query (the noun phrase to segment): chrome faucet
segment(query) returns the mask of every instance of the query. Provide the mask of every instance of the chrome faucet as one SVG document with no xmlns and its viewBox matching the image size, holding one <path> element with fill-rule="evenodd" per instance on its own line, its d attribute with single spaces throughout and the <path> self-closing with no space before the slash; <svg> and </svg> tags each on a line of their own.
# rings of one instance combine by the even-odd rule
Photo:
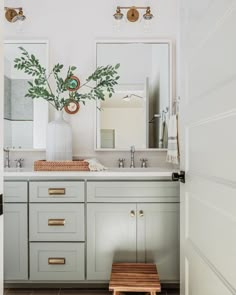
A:
<svg viewBox="0 0 236 295">
<path fill-rule="evenodd" d="M 135 145 L 131 146 L 130 153 L 131 151 L 131 161 L 130 168 L 135 168 L 134 157 L 135 150 L 135 146 L 133 146 Z"/>
<path fill-rule="evenodd" d="M 8 147 L 7 147 L 3 149 L 4 151 L 5 152 L 6 152 L 5 164 L 4 167 L 6 168 L 10 168 L 10 151 Z"/>
</svg>

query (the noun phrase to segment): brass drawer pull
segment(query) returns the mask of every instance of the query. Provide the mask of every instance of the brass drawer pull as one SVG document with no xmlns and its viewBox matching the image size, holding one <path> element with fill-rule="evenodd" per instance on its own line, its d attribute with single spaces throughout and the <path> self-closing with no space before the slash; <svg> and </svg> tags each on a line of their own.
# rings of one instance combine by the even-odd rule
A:
<svg viewBox="0 0 236 295">
<path fill-rule="evenodd" d="M 64 226 L 65 224 L 65 219 L 48 219 L 48 226 Z"/>
<path fill-rule="evenodd" d="M 48 258 L 48 264 L 51 265 L 65 265 L 66 260 L 64 259 L 66 258 Z"/>
<path fill-rule="evenodd" d="M 51 195 L 65 195 L 65 188 L 49 188 L 48 190 L 48 194 Z"/>
</svg>

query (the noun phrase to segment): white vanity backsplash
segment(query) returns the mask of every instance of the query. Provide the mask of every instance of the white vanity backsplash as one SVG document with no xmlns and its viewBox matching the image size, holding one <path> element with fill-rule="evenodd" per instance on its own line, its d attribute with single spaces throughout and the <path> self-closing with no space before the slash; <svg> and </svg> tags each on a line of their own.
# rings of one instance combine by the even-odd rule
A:
<svg viewBox="0 0 236 295">
<path fill-rule="evenodd" d="M 97 158 L 104 166 L 111 167 L 118 167 L 118 158 L 125 158 L 125 167 L 130 167 L 130 160 L 131 156 L 129 151 L 120 152 L 116 152 L 112 151 L 113 152 L 94 152 L 93 154 L 79 155 L 75 155 L 75 158 L 85 159 L 92 158 Z M 150 151 L 146 152 L 136 151 L 135 154 L 135 167 L 141 167 L 141 163 L 140 158 L 144 158 L 148 159 L 147 167 L 153 167 L 168 168 L 172 169 L 175 168 L 179 168 L 175 165 L 169 164 L 166 161 L 166 151 Z M 31 152 L 27 151 L 10 151 L 10 166 L 14 168 L 16 164 L 15 160 L 20 158 L 24 158 L 23 167 L 25 168 L 29 168 L 33 167 L 34 161 L 41 160 L 45 159 L 45 151 L 35 151 Z"/>
</svg>

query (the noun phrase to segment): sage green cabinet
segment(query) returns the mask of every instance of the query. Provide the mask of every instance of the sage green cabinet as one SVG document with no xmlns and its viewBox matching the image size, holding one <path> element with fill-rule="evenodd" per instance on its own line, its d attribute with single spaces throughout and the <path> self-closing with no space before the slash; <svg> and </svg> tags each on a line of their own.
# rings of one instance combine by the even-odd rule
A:
<svg viewBox="0 0 236 295">
<path fill-rule="evenodd" d="M 84 204 L 80 204 L 76 203 L 73 204 L 69 203 L 68 204 L 56 203 L 51 204 L 47 203 L 31 203 L 29 206 L 29 239 L 32 243 L 32 241 L 44 242 L 49 241 L 59 241 L 64 242 L 71 241 L 84 241 Z"/>
<path fill-rule="evenodd" d="M 84 274 L 84 243 L 30 243 L 30 280 L 41 280 L 46 281 L 50 280 L 61 281 L 76 281 L 85 279 Z"/>
<path fill-rule="evenodd" d="M 87 280 L 108 280 L 110 277 L 112 262 L 136 262 L 136 218 L 135 214 L 136 210 L 136 204 L 88 204 L 87 211 Z"/>
<path fill-rule="evenodd" d="M 144 202 L 146 203 L 165 202 L 179 202 L 179 183 L 175 182 L 165 181 L 91 181 L 87 183 L 87 202 L 97 203 L 101 202 L 110 203 Z"/>
<path fill-rule="evenodd" d="M 27 204 L 23 204 L 19 203 L 16 204 L 12 203 L 5 203 L 4 206 L 4 279 L 9 281 L 10 280 L 28 280 L 28 249 L 27 210 Z"/>
<path fill-rule="evenodd" d="M 4 202 L 9 203 L 26 203 L 28 200 L 28 185 L 26 181 L 12 181 L 6 182 L 5 180 L 4 185 Z"/>
<path fill-rule="evenodd" d="M 155 204 L 137 204 L 137 256 L 138 262 L 156 262 L 160 278 L 163 281 L 178 281 L 179 279 L 179 239 L 179 203 L 159 203 Z"/>
<path fill-rule="evenodd" d="M 161 281 L 179 281 L 179 203 L 145 203 L 121 204 L 113 203 L 107 204 L 101 203 L 99 204 L 88 204 L 87 227 L 87 280 L 109 280 L 111 268 L 113 262 L 149 262 L 156 263 L 159 273 Z"/>
</svg>

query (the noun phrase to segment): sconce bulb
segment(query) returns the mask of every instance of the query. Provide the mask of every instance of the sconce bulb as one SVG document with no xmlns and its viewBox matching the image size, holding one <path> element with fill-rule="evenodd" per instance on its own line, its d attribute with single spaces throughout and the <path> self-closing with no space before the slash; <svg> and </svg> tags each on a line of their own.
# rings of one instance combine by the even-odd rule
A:
<svg viewBox="0 0 236 295">
<path fill-rule="evenodd" d="M 116 20 L 122 20 L 124 15 L 122 14 L 124 13 L 121 13 L 120 7 L 117 7 L 116 13 L 113 15 Z"/>
<path fill-rule="evenodd" d="M 143 16 L 143 18 L 146 20 L 150 20 L 154 17 L 152 13 L 151 12 L 150 6 L 149 8 L 148 6 L 146 12 Z"/>
</svg>

